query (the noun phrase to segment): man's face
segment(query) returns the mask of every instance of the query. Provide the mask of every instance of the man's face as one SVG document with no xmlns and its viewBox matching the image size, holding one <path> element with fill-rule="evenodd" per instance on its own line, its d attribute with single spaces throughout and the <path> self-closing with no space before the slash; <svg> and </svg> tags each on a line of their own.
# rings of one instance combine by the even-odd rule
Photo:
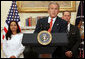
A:
<svg viewBox="0 0 85 59">
<path fill-rule="evenodd" d="M 71 16 L 69 12 L 64 12 L 63 19 L 67 21 L 67 22 L 71 22 L 70 21 Z"/>
<path fill-rule="evenodd" d="M 49 15 L 51 18 L 55 18 L 59 12 L 59 9 L 57 5 L 53 4 L 52 3 L 49 7 L 48 11 Z"/>
</svg>

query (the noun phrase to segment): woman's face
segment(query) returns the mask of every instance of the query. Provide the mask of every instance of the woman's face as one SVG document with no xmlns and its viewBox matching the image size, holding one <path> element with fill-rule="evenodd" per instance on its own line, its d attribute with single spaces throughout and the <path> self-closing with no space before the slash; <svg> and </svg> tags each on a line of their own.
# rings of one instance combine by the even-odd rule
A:
<svg viewBox="0 0 85 59">
<path fill-rule="evenodd" d="M 13 32 L 17 32 L 17 24 L 15 22 L 11 22 L 10 27 L 11 31 Z"/>
</svg>

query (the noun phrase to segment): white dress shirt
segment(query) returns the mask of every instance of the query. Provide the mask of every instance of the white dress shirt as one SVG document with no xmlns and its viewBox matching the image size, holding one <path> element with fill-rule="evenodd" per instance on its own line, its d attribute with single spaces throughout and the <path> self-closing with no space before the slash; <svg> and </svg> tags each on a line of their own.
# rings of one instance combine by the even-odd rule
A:
<svg viewBox="0 0 85 59">
<path fill-rule="evenodd" d="M 57 17 L 55 17 L 54 19 L 53 17 L 52 28 L 53 26 L 55 21 Z M 51 17 L 48 17 L 48 23 L 52 22 L 51 21 Z"/>
<path fill-rule="evenodd" d="M 4 52 L 6 57 L 8 58 L 12 56 L 15 56 L 17 59 L 21 53 L 22 54 L 25 48 L 22 44 L 22 40 L 23 34 L 21 33 L 19 33 L 15 35 L 11 35 L 11 41 L 9 37 L 7 41 L 6 38 L 5 38 L 3 42 L 3 47 L 2 45 L 3 49 L 3 53 Z"/>
<path fill-rule="evenodd" d="M 69 33 L 70 30 L 70 23 L 69 22 L 67 29 Z"/>
</svg>

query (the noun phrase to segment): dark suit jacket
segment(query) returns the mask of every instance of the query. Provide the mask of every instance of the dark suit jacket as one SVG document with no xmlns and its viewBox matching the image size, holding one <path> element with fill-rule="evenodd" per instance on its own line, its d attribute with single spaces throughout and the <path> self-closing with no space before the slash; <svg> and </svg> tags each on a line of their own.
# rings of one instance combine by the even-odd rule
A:
<svg viewBox="0 0 85 59">
<path fill-rule="evenodd" d="M 56 20 L 52 28 L 52 30 L 51 33 L 62 33 L 62 32 L 66 32 L 66 29 L 67 29 L 67 22 L 64 20 L 57 16 Z M 39 33 L 40 31 L 43 31 L 41 30 L 42 29 L 42 26 L 45 27 L 48 22 L 48 17 L 42 18 L 42 19 L 38 20 L 37 25 L 36 25 L 36 28 L 35 30 L 34 33 Z M 44 30 L 44 29 L 43 30 Z"/>
<path fill-rule="evenodd" d="M 66 21 L 57 16 L 56 20 L 53 26 L 53 25 L 51 33 L 65 33 L 67 29 L 67 22 Z M 35 30 L 34 33 L 38 33 L 43 30 L 41 30 L 42 28 L 42 26 L 45 27 L 48 22 L 48 17 L 45 18 L 42 18 L 42 19 L 38 20 L 37 25 L 36 25 L 36 29 Z M 60 46 L 56 47 L 56 50 L 54 52 L 52 56 L 53 58 L 56 58 L 56 57 L 62 57 L 63 54 L 63 52 L 62 52 L 63 50 L 62 50 L 62 47 L 60 47 Z M 43 29 L 44 30 L 44 29 Z M 56 53 L 55 53 L 56 52 Z"/>
<path fill-rule="evenodd" d="M 68 33 L 68 38 L 69 42 L 67 47 L 65 47 L 65 51 L 72 51 L 73 55 L 73 57 L 78 57 L 78 54 L 79 50 L 78 50 L 80 43 L 80 39 L 81 41 L 80 36 L 80 32 L 77 26 L 76 28 L 74 25 L 70 24 L 70 31 Z"/>
</svg>

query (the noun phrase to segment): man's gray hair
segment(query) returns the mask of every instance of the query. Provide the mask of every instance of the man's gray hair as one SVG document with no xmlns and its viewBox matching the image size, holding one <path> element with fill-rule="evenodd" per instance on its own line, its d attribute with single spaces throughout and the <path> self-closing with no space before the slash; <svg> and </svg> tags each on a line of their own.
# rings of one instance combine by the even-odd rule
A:
<svg viewBox="0 0 85 59">
<path fill-rule="evenodd" d="M 50 2 L 48 6 L 48 10 L 49 9 L 51 4 L 57 5 L 59 10 L 60 6 L 59 5 L 57 2 Z"/>
</svg>

